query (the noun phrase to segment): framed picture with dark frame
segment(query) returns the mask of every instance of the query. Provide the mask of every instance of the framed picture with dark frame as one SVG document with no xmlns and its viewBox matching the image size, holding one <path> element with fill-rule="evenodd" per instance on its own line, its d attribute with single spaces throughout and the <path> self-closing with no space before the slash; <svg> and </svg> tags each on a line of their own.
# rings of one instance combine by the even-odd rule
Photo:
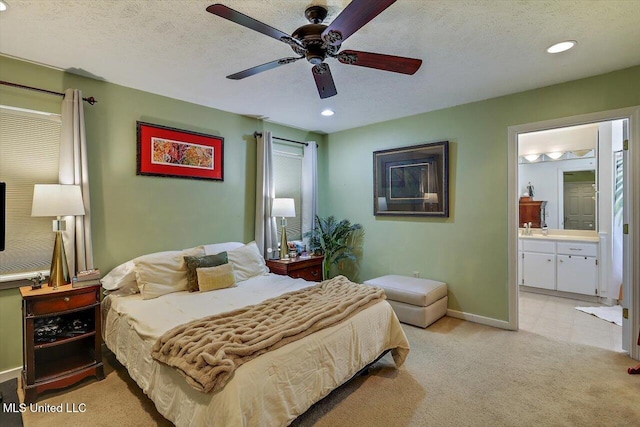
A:
<svg viewBox="0 0 640 427">
<path fill-rule="evenodd" d="M 448 182 L 448 140 L 432 143 L 377 151 L 373 152 L 373 170 L 374 176 L 373 203 L 375 216 L 422 216 L 449 217 Z"/>
<path fill-rule="evenodd" d="M 196 132 L 183 130 L 137 121 L 137 175 L 169 177 L 223 181 L 224 151 L 224 138 Z"/>
</svg>

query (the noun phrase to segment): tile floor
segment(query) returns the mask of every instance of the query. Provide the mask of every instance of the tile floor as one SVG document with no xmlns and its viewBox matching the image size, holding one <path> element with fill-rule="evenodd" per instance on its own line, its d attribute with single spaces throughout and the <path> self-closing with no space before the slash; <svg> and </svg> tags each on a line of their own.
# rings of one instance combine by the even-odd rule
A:
<svg viewBox="0 0 640 427">
<path fill-rule="evenodd" d="M 528 331 L 554 339 L 598 347 L 622 353 L 622 327 L 575 309 L 576 306 L 596 306 L 600 304 L 521 291 L 519 291 L 519 328 Z"/>
</svg>

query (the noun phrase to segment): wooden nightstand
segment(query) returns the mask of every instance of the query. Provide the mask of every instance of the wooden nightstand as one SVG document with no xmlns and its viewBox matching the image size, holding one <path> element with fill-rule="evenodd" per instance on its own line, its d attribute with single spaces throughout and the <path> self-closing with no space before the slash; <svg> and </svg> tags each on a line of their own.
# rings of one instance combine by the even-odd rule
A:
<svg viewBox="0 0 640 427">
<path fill-rule="evenodd" d="M 73 384 L 86 377 L 94 375 L 100 380 L 104 379 L 101 345 L 100 284 L 73 289 L 70 283 L 55 290 L 47 285 L 34 291 L 30 286 L 21 287 L 23 320 L 23 365 L 22 378 L 26 403 L 30 403 L 43 391 L 65 387 Z"/>
<path fill-rule="evenodd" d="M 323 256 L 311 256 L 310 258 L 304 259 L 299 258 L 284 260 L 267 260 L 266 263 L 272 273 L 283 275 L 287 275 L 293 278 L 301 278 L 310 281 L 314 281 L 318 282 L 322 281 L 322 262 L 324 258 Z"/>
</svg>

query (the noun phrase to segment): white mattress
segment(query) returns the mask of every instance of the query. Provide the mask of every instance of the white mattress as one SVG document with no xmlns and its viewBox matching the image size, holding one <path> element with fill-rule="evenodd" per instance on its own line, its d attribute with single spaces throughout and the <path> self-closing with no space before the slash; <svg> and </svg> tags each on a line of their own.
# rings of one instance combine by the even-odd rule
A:
<svg viewBox="0 0 640 427">
<path fill-rule="evenodd" d="M 150 353 L 151 347 L 162 334 L 173 327 L 192 320 L 257 303 L 283 293 L 303 288 L 314 284 L 306 281 L 273 274 L 268 274 L 239 283 L 237 287 L 201 293 L 179 292 L 144 301 L 139 294 L 123 297 L 108 296 L 103 302 L 103 334 L 105 343 L 128 370 L 131 376 L 154 402 L 159 412 L 178 426 L 272 426 L 287 425 L 312 405 L 349 379 L 387 349 L 391 349 L 397 366 L 401 366 L 409 350 L 408 341 L 393 310 L 385 300 L 356 314 L 343 323 L 320 331 L 276 350 L 267 353 L 239 367 L 230 382 L 220 391 L 213 393 L 202 393 L 192 388 L 177 371 L 152 359 Z"/>
</svg>

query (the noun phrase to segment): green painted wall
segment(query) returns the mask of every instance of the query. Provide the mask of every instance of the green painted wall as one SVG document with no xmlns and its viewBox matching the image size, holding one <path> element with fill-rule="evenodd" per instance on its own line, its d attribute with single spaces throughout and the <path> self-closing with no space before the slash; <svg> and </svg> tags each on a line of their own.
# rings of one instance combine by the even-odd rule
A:
<svg viewBox="0 0 640 427">
<path fill-rule="evenodd" d="M 120 263 L 139 255 L 163 250 L 180 249 L 208 243 L 228 241 L 251 241 L 254 237 L 255 181 L 256 146 L 253 131 L 272 130 L 275 135 L 291 139 L 324 141 L 322 135 L 274 124 L 104 82 L 0 56 L 0 80 L 8 81 L 62 92 L 67 88 L 81 89 L 85 97 L 93 95 L 99 102 L 93 106 L 84 104 L 91 197 L 92 232 L 95 264 L 105 273 Z M 216 135 L 224 137 L 224 182 L 136 176 L 136 120 Z M 20 299 L 17 290 L 0 292 L 0 372 L 21 365 Z M 61 98 L 0 85 L 0 104 L 59 113 Z"/>
<path fill-rule="evenodd" d="M 363 224 L 365 230 L 364 249 L 359 279 L 364 280 L 386 274 L 410 275 L 417 270 L 421 277 L 447 282 L 449 287 L 449 308 L 501 320 L 508 320 L 507 260 L 507 147 L 509 126 L 631 106 L 640 105 L 640 66 L 615 72 L 562 84 L 335 133 L 328 136 L 325 162 L 323 166 L 321 215 L 331 214 Z M 372 151 L 444 140 L 450 141 L 450 218 L 423 219 L 396 217 L 377 218 L 373 216 L 372 186 Z"/>
</svg>

